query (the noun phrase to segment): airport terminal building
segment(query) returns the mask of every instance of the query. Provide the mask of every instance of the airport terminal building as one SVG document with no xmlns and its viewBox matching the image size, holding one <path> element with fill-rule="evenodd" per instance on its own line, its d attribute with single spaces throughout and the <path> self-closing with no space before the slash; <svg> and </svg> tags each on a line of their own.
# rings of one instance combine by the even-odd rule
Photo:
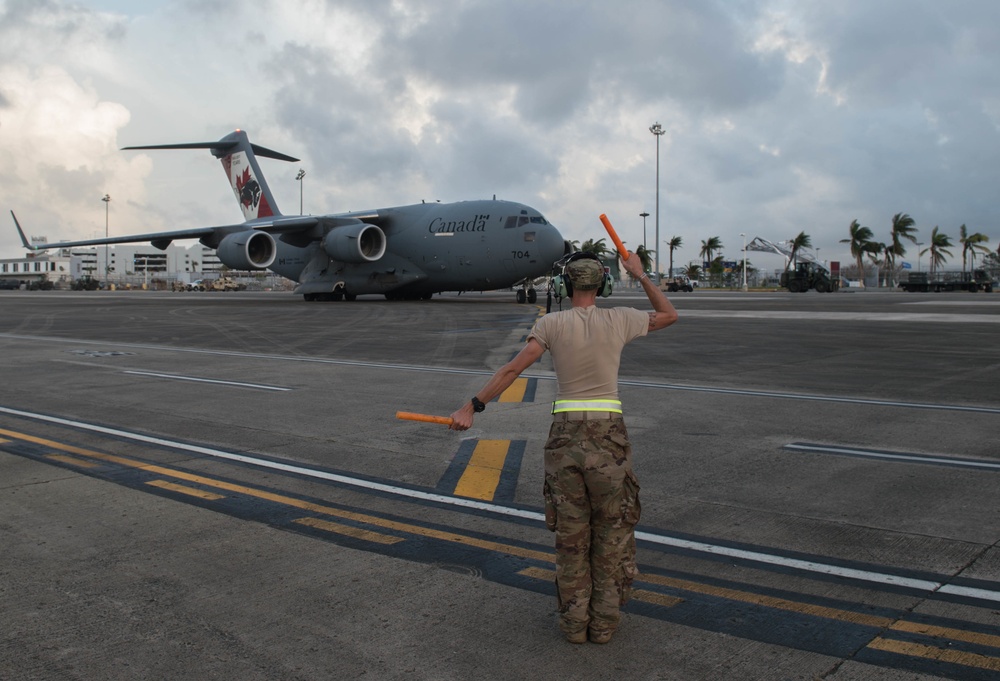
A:
<svg viewBox="0 0 1000 681">
<path fill-rule="evenodd" d="M 213 279 L 222 275 L 225 268 L 217 257 L 214 250 L 197 243 L 188 247 L 173 244 L 163 251 L 149 245 L 117 245 L 27 252 L 22 258 L 0 259 L 0 279 L 8 284 L 16 281 L 26 286 L 49 282 L 55 288 L 69 288 L 72 282 L 88 277 L 113 284 L 117 287 L 169 287 L 175 282 L 185 283 L 204 278 Z"/>
</svg>

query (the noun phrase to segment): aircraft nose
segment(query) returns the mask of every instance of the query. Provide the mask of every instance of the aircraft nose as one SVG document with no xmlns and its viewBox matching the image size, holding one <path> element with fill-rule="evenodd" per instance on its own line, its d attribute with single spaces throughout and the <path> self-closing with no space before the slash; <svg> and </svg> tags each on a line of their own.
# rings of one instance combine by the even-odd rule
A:
<svg viewBox="0 0 1000 681">
<path fill-rule="evenodd" d="M 543 229 L 538 231 L 536 238 L 538 242 L 537 248 L 541 254 L 540 260 L 550 263 L 554 263 L 559 260 L 564 256 L 567 247 L 566 243 L 558 229 L 549 222 Z"/>
</svg>

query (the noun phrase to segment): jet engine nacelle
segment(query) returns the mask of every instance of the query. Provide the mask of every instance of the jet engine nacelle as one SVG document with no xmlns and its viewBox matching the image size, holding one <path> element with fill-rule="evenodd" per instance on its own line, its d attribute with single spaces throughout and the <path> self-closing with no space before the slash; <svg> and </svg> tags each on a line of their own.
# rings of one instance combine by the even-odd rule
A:
<svg viewBox="0 0 1000 681">
<path fill-rule="evenodd" d="M 250 230 L 231 234 L 222 239 L 217 249 L 217 255 L 220 261 L 228 267 L 237 270 L 265 269 L 272 264 L 276 256 L 276 246 L 273 237 L 266 232 Z"/>
<path fill-rule="evenodd" d="M 325 252 L 334 260 L 341 262 L 357 264 L 376 261 L 382 258 L 386 250 L 386 240 L 384 232 L 377 226 L 363 223 L 339 226 L 330 230 L 322 241 L 322 246 Z"/>
</svg>

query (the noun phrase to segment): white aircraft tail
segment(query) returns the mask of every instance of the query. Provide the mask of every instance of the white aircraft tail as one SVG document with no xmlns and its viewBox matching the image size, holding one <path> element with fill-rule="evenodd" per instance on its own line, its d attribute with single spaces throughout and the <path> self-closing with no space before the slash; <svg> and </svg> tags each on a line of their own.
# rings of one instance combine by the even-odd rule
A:
<svg viewBox="0 0 1000 681">
<path fill-rule="evenodd" d="M 250 143 L 246 132 L 237 130 L 216 142 L 209 142 L 123 147 L 128 150 L 151 149 L 184 149 L 207 148 L 221 161 L 246 221 L 281 215 L 255 156 L 260 156 L 297 163 L 299 159 Z"/>
</svg>

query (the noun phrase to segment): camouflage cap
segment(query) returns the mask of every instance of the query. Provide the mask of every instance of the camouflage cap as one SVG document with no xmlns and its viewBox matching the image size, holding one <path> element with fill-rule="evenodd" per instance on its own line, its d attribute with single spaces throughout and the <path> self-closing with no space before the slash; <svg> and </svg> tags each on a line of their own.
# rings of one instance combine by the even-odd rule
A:
<svg viewBox="0 0 1000 681">
<path fill-rule="evenodd" d="M 566 272 L 574 288 L 581 290 L 597 289 L 602 283 L 604 276 L 604 267 L 598 260 L 588 257 L 575 259 L 566 266 Z"/>
</svg>

